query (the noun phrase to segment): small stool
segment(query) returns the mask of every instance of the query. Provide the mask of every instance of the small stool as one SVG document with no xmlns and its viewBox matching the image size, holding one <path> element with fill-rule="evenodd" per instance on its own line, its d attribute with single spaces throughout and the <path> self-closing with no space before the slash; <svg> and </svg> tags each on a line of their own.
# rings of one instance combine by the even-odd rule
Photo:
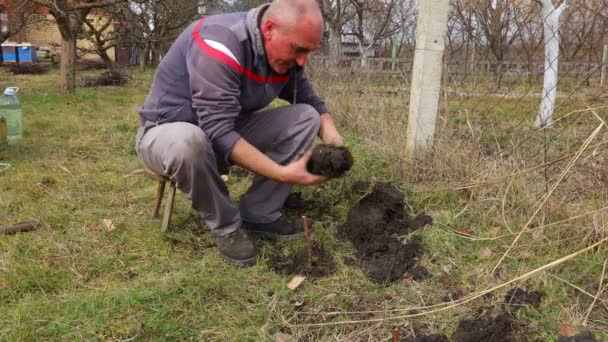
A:
<svg viewBox="0 0 608 342">
<path fill-rule="evenodd" d="M 172 214 L 176 189 L 176 184 L 167 177 L 160 175 L 150 169 L 145 168 L 141 169 L 135 170 L 124 176 L 127 177 L 142 175 L 150 179 L 158 181 L 157 191 L 154 208 L 153 216 L 154 220 L 158 218 L 159 211 L 164 193 L 166 182 L 170 182 L 169 194 L 166 202 L 161 228 L 161 232 L 167 232 L 169 228 Z"/>
</svg>

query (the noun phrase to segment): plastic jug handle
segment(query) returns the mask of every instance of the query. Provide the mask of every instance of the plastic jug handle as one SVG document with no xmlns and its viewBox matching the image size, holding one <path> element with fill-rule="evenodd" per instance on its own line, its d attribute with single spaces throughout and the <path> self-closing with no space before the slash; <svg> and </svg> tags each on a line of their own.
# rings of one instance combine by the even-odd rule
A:
<svg viewBox="0 0 608 342">
<path fill-rule="evenodd" d="M 19 91 L 19 88 L 17 87 L 7 87 L 4 92 L 4 94 L 9 96 L 14 95 Z"/>
</svg>

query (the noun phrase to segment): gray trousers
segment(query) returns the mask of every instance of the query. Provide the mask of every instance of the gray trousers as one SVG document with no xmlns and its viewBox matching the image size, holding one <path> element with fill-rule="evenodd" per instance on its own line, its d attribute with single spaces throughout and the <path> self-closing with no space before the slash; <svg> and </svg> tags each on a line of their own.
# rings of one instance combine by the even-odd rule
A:
<svg viewBox="0 0 608 342">
<path fill-rule="evenodd" d="M 181 191 L 185 193 L 192 203 L 192 208 L 201 213 L 201 217 L 216 236 L 230 233 L 242 226 L 242 220 L 257 223 L 272 222 L 281 216 L 280 211 L 291 189 L 291 185 L 281 183 L 256 175 L 251 186 L 241 199 L 238 209 L 230 199 L 229 192 L 218 171 L 218 162 L 210 141 L 204 132 L 196 125 L 185 122 L 176 122 L 157 125 L 147 121 L 138 131 L 136 144 L 137 154 L 146 167 L 171 179 Z M 318 133 L 320 124 L 319 115 L 313 107 L 305 104 L 287 106 L 263 110 L 239 118 L 236 123 L 236 130 L 245 140 L 279 164 L 285 165 L 299 158 L 310 146 Z"/>
</svg>

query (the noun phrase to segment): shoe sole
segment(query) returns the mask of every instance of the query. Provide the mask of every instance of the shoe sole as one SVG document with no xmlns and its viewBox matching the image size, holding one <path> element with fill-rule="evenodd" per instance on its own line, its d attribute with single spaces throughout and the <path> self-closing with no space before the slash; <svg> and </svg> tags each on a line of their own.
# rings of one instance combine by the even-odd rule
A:
<svg viewBox="0 0 608 342">
<path fill-rule="evenodd" d="M 223 259 L 230 264 L 234 266 L 241 267 L 248 267 L 252 266 L 256 264 L 257 258 L 256 256 L 252 257 L 253 258 L 239 260 L 235 259 L 233 259 L 224 255 L 222 255 Z"/>
<path fill-rule="evenodd" d="M 276 241 L 291 241 L 299 239 L 305 236 L 303 232 L 289 235 L 283 235 L 276 233 L 269 232 L 263 231 L 247 230 L 250 234 L 260 238 Z"/>
</svg>

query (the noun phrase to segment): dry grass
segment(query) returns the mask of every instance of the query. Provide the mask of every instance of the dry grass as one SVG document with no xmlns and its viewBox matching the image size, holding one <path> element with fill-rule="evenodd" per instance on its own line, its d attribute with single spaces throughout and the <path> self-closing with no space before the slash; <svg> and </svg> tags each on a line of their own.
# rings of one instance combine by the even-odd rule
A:
<svg viewBox="0 0 608 342">
<path fill-rule="evenodd" d="M 122 175 L 140 166 L 133 152 L 134 132 L 138 122 L 135 112 L 149 85 L 151 74 L 135 74 L 130 87 L 81 89 L 77 95 L 67 98 L 57 95 L 53 75 L 30 78 L 9 76 L 12 84 L 31 84 L 23 90 L 27 137 L 12 150 L 11 171 L 0 171 L 0 216 L 11 222 L 37 217 L 44 223 L 40 232 L 0 238 L 0 334 L 10 339 L 86 339 L 265 340 L 280 330 L 301 341 L 371 341 L 388 340 L 395 325 L 403 337 L 431 333 L 453 334 L 459 319 L 500 312 L 506 288 L 497 288 L 490 297 L 478 297 L 463 305 L 429 315 L 379 322 L 316 326 L 310 324 L 381 319 L 402 315 L 415 307 L 444 307 L 444 298 L 467 298 L 580 251 L 607 237 L 607 210 L 585 215 L 608 205 L 605 188 L 608 155 L 601 144 L 607 139 L 604 128 L 584 152 L 531 223 L 531 228 L 560 221 L 542 229 L 525 231 L 494 275 L 492 269 L 531 216 L 598 122 L 581 102 L 563 97 L 558 114 L 566 117 L 549 130 L 537 132 L 530 128 L 538 101 L 517 83 L 511 86 L 518 96 L 488 96 L 488 89 L 451 84 L 442 102 L 433 154 L 419 161 L 410 174 L 403 175 L 402 153 L 406 130 L 408 93 L 401 77 L 359 77 L 313 69 L 312 78 L 335 114 L 356 161 L 349 177 L 312 188 L 297 188 L 328 210 L 317 222 L 314 239 L 336 256 L 339 271 L 327 278 L 307 281 L 296 291 L 286 290 L 287 279 L 268 270 L 267 257 L 274 247 L 295 250 L 304 246 L 301 242 L 277 246 L 264 243 L 259 265 L 249 269 L 234 269 L 223 264 L 213 246 L 212 238 L 194 225 L 186 199 L 178 195 L 173 231 L 163 236 L 149 214 L 155 185 L 143 179 L 124 181 Z M 433 226 L 414 233 L 423 240 L 427 252 L 420 261 L 434 276 L 423 283 L 407 280 L 388 286 L 373 285 L 360 270 L 344 262 L 353 253 L 347 243 L 336 238 L 336 229 L 358 198 L 344 198 L 349 186 L 358 180 L 389 179 L 405 191 L 411 213 L 429 212 L 435 219 Z M 559 324 L 569 324 L 580 330 L 608 331 L 607 292 L 599 290 L 607 246 L 601 245 L 530 278 L 513 283 L 542 291 L 543 299 L 540 309 L 527 308 L 516 314 L 530 340 L 545 341 L 556 339 Z M 230 177 L 229 186 L 235 199 L 247 188 L 250 178 Z M 594 108 L 606 105 L 596 89 L 581 89 Z M 102 218 L 113 218 L 118 230 L 111 232 L 96 229 Z M 474 232 L 473 238 L 457 233 L 463 226 Z M 488 247 L 493 253 L 482 258 L 480 250 Z M 534 167 L 558 160 L 547 167 Z"/>
</svg>

